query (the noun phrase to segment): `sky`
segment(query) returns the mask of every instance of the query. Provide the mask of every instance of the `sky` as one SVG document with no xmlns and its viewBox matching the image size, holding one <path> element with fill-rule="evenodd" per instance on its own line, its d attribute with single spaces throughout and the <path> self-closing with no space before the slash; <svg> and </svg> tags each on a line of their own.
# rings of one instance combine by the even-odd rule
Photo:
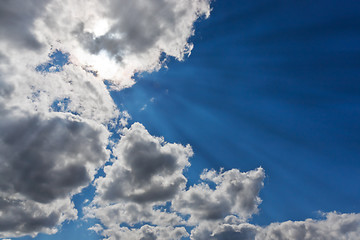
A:
<svg viewBox="0 0 360 240">
<path fill-rule="evenodd" d="M 359 239 L 360 235 L 360 84 L 358 80 L 360 76 L 360 4 L 355 1 L 317 1 L 153 0 L 148 1 L 134 0 L 81 1 L 67 0 L 3 0 L 0 8 L 0 239 L 97 239 L 115 240 L 124 239 L 258 240 L 305 239 Z"/>
</svg>

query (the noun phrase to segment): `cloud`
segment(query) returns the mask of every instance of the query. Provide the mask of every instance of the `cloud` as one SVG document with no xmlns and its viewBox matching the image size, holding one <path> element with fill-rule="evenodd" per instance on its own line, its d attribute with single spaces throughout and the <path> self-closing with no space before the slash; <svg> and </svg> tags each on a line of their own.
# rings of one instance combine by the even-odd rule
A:
<svg viewBox="0 0 360 240">
<path fill-rule="evenodd" d="M 259 231 L 260 227 L 252 225 L 247 223 L 243 223 L 238 225 L 231 224 L 205 223 L 206 224 L 201 224 L 191 232 L 191 240 L 230 240 L 234 239 L 241 240 L 254 240 L 256 235 Z"/>
<path fill-rule="evenodd" d="M 153 225 L 160 226 L 171 226 L 184 225 L 186 222 L 179 216 L 175 213 L 159 210 L 161 209 L 155 209 L 156 205 L 151 204 L 141 205 L 136 203 L 128 202 L 119 202 L 115 204 L 104 205 L 100 206 L 98 205 L 92 206 L 85 208 L 86 217 L 95 218 L 101 220 L 102 224 L 108 229 L 116 229 L 120 224 L 124 224 L 131 227 L 135 226 L 136 224 L 149 223 Z"/>
<path fill-rule="evenodd" d="M 2 193 L 0 197 L 0 209 L 1 213 L 0 222 L 0 237 L 18 237 L 26 235 L 30 235 L 34 237 L 40 232 L 48 234 L 52 234 L 56 233 L 58 229 L 57 226 L 67 220 L 75 220 L 77 217 L 77 212 L 69 198 L 60 199 L 48 204 L 44 204 L 33 201 L 18 195 L 14 196 L 8 196 Z"/>
<path fill-rule="evenodd" d="M 139 229 L 132 229 L 137 224 L 150 223 L 155 229 L 167 227 L 174 227 L 183 225 L 196 226 L 205 221 L 209 221 L 218 224 L 225 218 L 228 222 L 238 222 L 243 221 L 257 211 L 257 205 L 261 202 L 258 194 L 263 185 L 264 172 L 262 168 L 243 173 L 236 169 L 218 173 L 212 170 L 205 170 L 201 176 L 203 183 L 192 186 L 186 191 L 185 187 L 186 179 L 183 175 L 184 168 L 189 165 L 188 158 L 193 155 L 190 146 L 185 147 L 181 145 L 166 143 L 162 138 L 151 136 L 142 124 L 136 123 L 128 129 L 124 129 L 122 138 L 113 152 L 117 158 L 112 165 L 106 166 L 104 170 L 106 176 L 98 178 L 95 182 L 97 195 L 90 207 L 85 208 L 86 216 L 99 219 L 104 226 L 100 231 L 104 236 L 108 236 L 112 239 L 140 239 Z M 210 189 L 209 181 L 216 185 L 215 189 Z M 157 239 L 178 239 L 176 238 L 166 238 L 156 235 Z M 122 224 L 126 224 L 130 227 L 118 227 Z M 187 215 L 191 217 L 187 220 L 183 217 Z"/>
<path fill-rule="evenodd" d="M 135 123 L 128 129 L 124 129 L 121 139 L 113 151 L 113 155 L 117 157 L 112 165 L 104 167 L 105 177 L 98 178 L 95 182 L 97 195 L 94 201 L 95 207 L 88 210 L 94 216 L 101 219 L 104 224 L 109 227 L 114 227 L 121 223 L 133 224 L 141 222 L 151 222 L 155 224 L 161 225 L 178 224 L 183 220 L 175 214 L 152 209 L 157 204 L 164 204 L 167 200 L 171 200 L 179 191 L 185 188 L 186 180 L 183 174 L 184 168 L 190 165 L 188 159 L 193 153 L 191 147 L 178 144 L 166 143 L 162 138 L 151 136 L 144 126 L 139 123 Z"/>
<path fill-rule="evenodd" d="M 123 135 L 117 146 L 112 152 L 117 158 L 113 164 L 104 168 L 106 176 L 98 178 L 96 182 L 98 196 L 101 200 L 109 202 L 124 200 L 139 203 L 139 204 L 151 202 L 164 201 L 171 199 L 179 191 L 184 188 L 187 180 L 182 173 L 185 167 L 190 166 L 188 159 L 193 153 L 191 148 L 188 144 L 186 147 L 179 144 L 166 143 L 162 138 L 151 136 L 142 124 L 138 123 L 134 123 L 131 128 L 123 130 Z"/>
<path fill-rule="evenodd" d="M 35 114 L 39 113 L 48 115 L 54 112 L 62 112 L 71 113 L 85 119 L 97 122 L 100 124 L 107 124 L 121 118 L 122 115 L 110 95 L 104 83 L 91 74 L 80 67 L 72 64 L 63 66 L 61 72 L 38 72 L 33 68 L 22 68 L 20 59 L 19 66 L 6 66 L 6 68 L 12 68 L 11 71 L 3 70 L 3 80 L 0 79 L 0 86 L 4 86 L 0 93 L 6 100 L 6 107 L 15 107 L 25 111 L 31 111 Z M 18 60 L 13 59 L 13 61 L 18 62 Z"/>
<path fill-rule="evenodd" d="M 33 26 L 35 20 L 45 9 L 46 3 L 49 1 L 41 0 L 35 0 L 31 2 L 27 1 L 17 0 L 5 0 L 1 2 L 0 11 L 0 34 L 4 40 L 4 38 L 11 39 L 11 44 L 15 45 L 19 48 L 25 48 L 33 50 L 37 50 L 43 46 L 36 37 L 31 30 Z"/>
<path fill-rule="evenodd" d="M 173 202 L 173 208 L 177 211 L 191 215 L 189 222 L 196 223 L 200 221 L 213 220 L 220 220 L 231 214 L 237 215 L 240 219 L 245 219 L 257 212 L 257 206 L 262 202 L 258 196 L 259 192 L 263 185 L 263 180 L 265 176 L 264 170 L 260 168 L 257 169 L 252 171 L 242 173 L 238 169 L 234 169 L 219 173 L 212 170 L 205 170 L 201 176 L 201 179 L 212 182 L 216 184 L 215 189 L 213 189 L 206 183 L 202 183 L 197 185 L 191 186 L 188 190 L 184 191 L 175 198 Z"/>
<path fill-rule="evenodd" d="M 91 180 L 96 168 L 100 166 L 108 158 L 108 154 L 105 148 L 104 141 L 107 137 L 105 129 L 95 129 L 90 125 L 80 121 L 71 121 L 59 117 L 55 117 L 51 119 L 43 119 L 39 116 L 27 116 L 19 118 L 15 116 L 6 116 L 2 115 L 0 122 L 0 128 L 1 132 L 0 141 L 0 188 L 3 193 L 7 192 L 12 194 L 19 193 L 37 202 L 46 203 L 58 198 L 62 198 L 70 194 L 75 190 L 82 186 L 86 186 Z"/>
<path fill-rule="evenodd" d="M 138 229 L 132 229 L 119 227 L 113 231 L 113 229 L 104 231 L 104 235 L 107 236 L 106 240 L 131 239 L 148 240 L 157 240 L 164 239 L 179 240 L 185 237 L 189 236 L 189 235 L 184 227 L 156 227 L 148 225 L 145 225 Z"/>
<path fill-rule="evenodd" d="M 262 239 L 266 240 L 275 239 L 273 240 L 290 239 L 298 240 L 302 239 L 307 240 L 313 239 L 340 240 L 355 240 L 359 238 L 360 234 L 360 214 L 340 214 L 335 212 L 331 212 L 326 214 L 326 220 L 318 220 L 308 219 L 304 221 L 289 221 L 281 223 L 273 223 L 261 230 L 256 239 Z"/>
<path fill-rule="evenodd" d="M 201 224 L 191 232 L 191 239 L 196 240 L 214 239 L 215 240 L 233 239 L 246 240 L 283 240 L 287 239 L 296 240 L 309 240 L 313 239 L 326 240 L 357 240 L 360 234 L 360 214 L 342 214 L 334 212 L 325 214 L 326 218 L 322 220 L 307 219 L 304 221 L 288 221 L 280 223 L 273 223 L 266 227 L 262 227 L 246 223 L 235 224 L 223 223 L 209 223 Z"/>
<path fill-rule="evenodd" d="M 113 158 L 104 168 L 104 176 L 95 180 L 96 196 L 84 210 L 86 216 L 98 219 L 102 223 L 91 228 L 108 239 L 179 239 L 190 236 L 185 227 L 192 227 L 190 239 L 356 239 L 359 234 L 359 214 L 348 214 L 328 213 L 325 220 L 308 219 L 304 221 L 277 223 L 262 227 L 248 223 L 251 216 L 257 212 L 260 203 L 259 192 L 263 186 L 265 174 L 262 167 L 245 173 L 235 169 L 224 171 L 205 170 L 201 176 L 201 183 L 186 187 L 187 181 L 183 171 L 190 166 L 189 159 L 193 154 L 191 147 L 167 142 L 161 137 L 154 137 L 139 123 L 135 123 L 129 128 L 124 128 L 131 117 L 128 113 L 120 110 L 111 97 L 109 88 L 119 90 L 133 85 L 135 73 L 156 71 L 166 64 L 166 58 L 171 57 L 181 61 L 190 54 L 193 46 L 189 39 L 194 33 L 194 23 L 201 17 L 208 17 L 210 13 L 210 0 L 130 0 L 86 1 L 64 0 L 35 0 L 31 1 L 3 0 L 0 9 L 0 150 L 0 237 L 4 238 L 28 235 L 35 236 L 39 233 L 54 234 L 64 221 L 77 219 L 77 212 L 71 198 L 94 180 L 94 175 L 109 159 L 111 153 Z M 69 61 L 64 65 L 47 66 L 55 53 L 69 55 Z M 109 137 L 120 133 L 120 141 Z"/>
<path fill-rule="evenodd" d="M 185 188 L 187 180 L 183 174 L 184 169 L 190 165 L 188 159 L 193 153 L 191 147 L 165 142 L 163 138 L 151 136 L 144 126 L 139 123 L 135 123 L 129 128 L 123 129 L 121 138 L 117 146 L 114 148 L 113 153 L 116 158 L 112 165 L 105 166 L 104 171 L 106 176 L 98 178 L 95 182 L 97 195 L 90 206 L 84 209 L 87 216 L 100 219 L 105 228 L 101 234 L 112 239 L 179 239 L 183 236 L 189 235 L 184 228 L 174 226 L 186 224 L 184 220 L 174 212 L 164 211 L 158 207 L 173 199 L 175 195 Z M 122 224 L 133 226 L 140 223 L 151 223 L 153 226 L 144 226 L 139 229 L 118 226 Z"/>
<path fill-rule="evenodd" d="M 20 113 L 0 106 L 1 117 L 0 122 L 0 213 L 0 237 L 10 237 L 26 235 L 35 235 L 39 232 L 52 233 L 56 232 L 56 226 L 66 220 L 76 219 L 76 211 L 70 200 L 71 196 L 77 193 L 91 182 L 95 172 L 109 157 L 105 144 L 108 136 L 106 129 L 79 120 L 69 119 L 61 115 L 49 118 L 39 115 L 26 114 L 24 111 Z"/>
<path fill-rule="evenodd" d="M 63 1 L 53 0 L 47 5 L 46 10 L 34 24 L 34 31 L 39 39 L 71 53 L 71 59 L 75 63 L 93 70 L 102 78 L 115 81 L 118 88 L 129 87 L 135 83 L 131 78 L 136 72 L 151 71 L 159 69 L 162 64 L 161 55 L 166 54 L 182 61 L 184 55 L 190 54 L 193 45 L 187 41 L 194 34 L 193 24 L 201 16 L 209 16 L 210 9 L 208 0 L 186 0 L 182 1 L 170 0 L 153 0 L 144 2 L 139 0 L 107 1 L 94 0 L 90 1 Z"/>
</svg>

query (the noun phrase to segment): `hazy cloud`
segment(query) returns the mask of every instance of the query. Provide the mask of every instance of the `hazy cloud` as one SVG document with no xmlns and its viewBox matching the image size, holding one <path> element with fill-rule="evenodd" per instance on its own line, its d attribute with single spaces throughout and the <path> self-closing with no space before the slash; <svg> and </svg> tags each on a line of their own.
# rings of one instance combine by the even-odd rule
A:
<svg viewBox="0 0 360 240">
<path fill-rule="evenodd" d="M 15 44 L 18 48 L 26 48 L 36 50 L 42 47 L 42 45 L 32 31 L 34 22 L 41 14 L 43 12 L 48 1 L 44 0 L 25 1 L 19 0 L 2 0 L 0 7 L 0 34 L 4 40 L 4 38 L 11 39 L 11 44 Z"/>
</svg>

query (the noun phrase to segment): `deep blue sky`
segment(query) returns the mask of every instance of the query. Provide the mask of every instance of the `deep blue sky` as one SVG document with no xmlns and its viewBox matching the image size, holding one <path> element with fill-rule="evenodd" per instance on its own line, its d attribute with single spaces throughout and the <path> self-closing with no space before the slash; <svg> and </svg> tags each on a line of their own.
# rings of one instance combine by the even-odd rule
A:
<svg viewBox="0 0 360 240">
<path fill-rule="evenodd" d="M 300 220 L 319 217 L 318 211 L 360 212 L 360 81 L 360 1 L 272 1 L 218 0 L 212 3 L 213 10 L 209 19 L 199 21 L 196 25 L 196 33 L 192 40 L 195 46 L 191 56 L 181 63 L 170 58 L 167 69 L 137 77 L 138 83 L 131 88 L 118 92 L 112 92 L 113 97 L 122 110 L 127 110 L 132 116 L 131 122 L 140 121 L 153 135 L 164 136 L 166 141 L 192 144 L 195 154 L 190 160 L 192 165 L 186 174 L 189 178 L 189 185 L 198 182 L 200 174 L 204 168 L 225 169 L 237 168 L 246 172 L 262 165 L 266 172 L 265 185 L 260 195 L 263 200 L 259 214 L 250 222 L 265 225 L 275 221 Z M 51 236 L 40 234 L 36 239 L 100 239 L 95 233 L 86 230 L 92 223 L 76 222 L 65 225 L 58 234 Z M 93 193 L 89 187 L 84 193 L 73 197 L 79 210 L 83 201 Z"/>
<path fill-rule="evenodd" d="M 129 111 L 135 121 L 143 123 L 151 134 L 164 136 L 167 141 L 193 145 L 195 155 L 191 160 L 192 166 L 189 170 L 190 183 L 196 182 L 203 168 L 238 168 L 244 171 L 263 166 L 267 175 L 261 195 L 263 202 L 260 206 L 260 213 L 251 221 L 260 224 L 268 224 L 274 221 L 301 220 L 311 217 L 319 217 L 317 211 L 360 212 L 360 81 L 360 1 L 221 1 L 214 1 L 211 17 L 196 24 L 196 33 L 193 39 L 195 46 L 191 56 L 183 62 L 169 61 L 169 68 L 156 73 L 142 75 L 135 86 L 113 95 L 117 103 Z M 147 103 L 145 111 L 139 110 Z M 149 101 L 154 96 L 155 102 Z"/>
</svg>

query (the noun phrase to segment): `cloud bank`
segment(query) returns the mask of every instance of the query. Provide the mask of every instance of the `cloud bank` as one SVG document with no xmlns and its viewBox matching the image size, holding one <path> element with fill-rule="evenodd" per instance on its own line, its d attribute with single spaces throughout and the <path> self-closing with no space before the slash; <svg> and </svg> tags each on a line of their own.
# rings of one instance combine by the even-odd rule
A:
<svg viewBox="0 0 360 240">
<path fill-rule="evenodd" d="M 87 218 L 95 218 L 100 222 L 90 228 L 106 239 L 259 239 L 356 239 L 360 234 L 359 214 L 328 213 L 322 221 L 309 219 L 299 222 L 273 223 L 266 227 L 250 224 L 251 216 L 259 211 L 259 193 L 264 184 L 265 172 L 261 167 L 244 173 L 237 169 L 221 170 L 204 170 L 199 183 L 190 187 L 184 173 L 190 165 L 189 159 L 193 155 L 192 146 L 166 142 L 162 137 L 152 136 L 141 123 L 126 126 L 130 115 L 117 107 L 108 90 L 119 90 L 133 86 L 135 73 L 156 71 L 166 64 L 166 59 L 170 57 L 180 61 L 190 55 L 193 45 L 188 39 L 194 34 L 194 23 L 197 19 L 210 17 L 210 0 L 120 0 L 61 0 L 35 0 L 31 1 L 15 0 L 3 0 L 0 7 L 0 154 L 0 238 L 7 238 L 27 235 L 35 236 L 39 233 L 55 234 L 65 221 L 78 219 L 78 215 L 71 198 L 92 182 L 96 189 L 95 196 L 84 209 Z M 103 167 L 104 175 L 95 179 L 95 175 Z M 119 141 L 111 136 L 121 134 Z"/>
</svg>

